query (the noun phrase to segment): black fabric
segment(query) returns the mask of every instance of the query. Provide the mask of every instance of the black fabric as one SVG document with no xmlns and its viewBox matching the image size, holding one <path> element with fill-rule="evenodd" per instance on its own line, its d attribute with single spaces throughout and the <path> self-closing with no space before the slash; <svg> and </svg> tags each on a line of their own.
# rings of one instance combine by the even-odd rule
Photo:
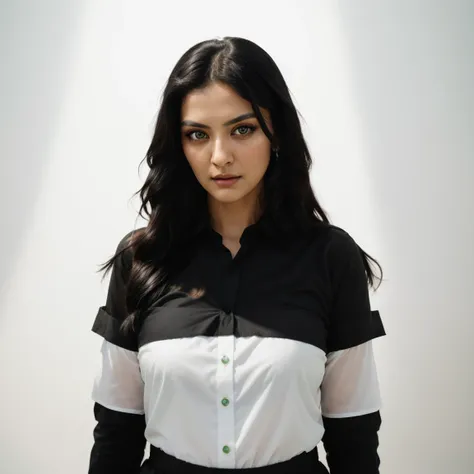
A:
<svg viewBox="0 0 474 474">
<path fill-rule="evenodd" d="M 125 332 L 120 329 L 121 325 L 127 316 L 126 299 L 126 287 L 128 280 L 132 263 L 132 256 L 130 250 L 125 250 L 133 232 L 126 235 L 120 242 L 116 250 L 116 254 L 122 253 L 115 261 L 111 273 L 108 290 L 106 305 L 99 309 L 92 328 L 92 331 L 98 334 L 111 343 L 129 350 L 136 351 L 138 350 L 136 334 L 132 331 Z"/>
<path fill-rule="evenodd" d="M 353 239 L 346 234 L 342 234 L 339 238 L 334 238 L 331 245 L 328 249 L 328 259 L 331 263 L 328 268 L 329 269 L 332 292 L 332 302 L 329 320 L 330 321 L 327 340 L 327 351 L 331 352 L 359 345 L 375 338 L 386 335 L 378 311 L 371 311 L 365 269 L 361 251 Z"/>
<path fill-rule="evenodd" d="M 150 459 L 146 461 L 141 474 L 172 474 L 176 473 L 189 474 L 229 474 L 243 472 L 242 469 L 211 468 L 195 465 L 178 459 L 165 453 L 159 449 L 151 445 L 150 452 Z M 309 453 L 303 453 L 287 461 L 257 468 L 248 468 L 243 470 L 258 474 L 328 474 L 326 467 L 319 461 L 317 447 Z"/>
<path fill-rule="evenodd" d="M 97 424 L 93 432 L 94 442 L 90 457 L 88 474 L 139 474 L 146 443 L 144 435 L 145 425 L 145 416 L 118 412 L 104 407 L 96 403 L 94 407 L 94 413 Z"/>
<path fill-rule="evenodd" d="M 378 432 L 381 426 L 381 417 L 379 411 L 371 414 L 361 416 L 346 418 L 329 418 L 323 417 L 325 432 L 323 439 L 323 443 L 327 454 L 327 461 L 331 474 L 379 474 L 380 460 L 378 454 L 378 449 L 379 443 Z"/>
<path fill-rule="evenodd" d="M 97 315 L 94 322 L 92 331 L 102 336 L 105 340 L 125 349 L 137 352 L 138 351 L 137 340 L 135 334 L 131 332 L 125 332 L 121 330 L 121 323 L 124 321 L 112 316 L 108 311 L 106 306 L 99 308 Z"/>
<path fill-rule="evenodd" d="M 238 337 L 274 337 L 290 339 L 311 344 L 327 352 L 353 347 L 385 334 L 379 313 L 371 310 L 365 272 L 360 250 L 352 238 L 341 229 L 329 225 L 299 236 L 293 235 L 284 242 L 263 238 L 257 226 L 245 230 L 241 243 L 241 248 L 234 259 L 222 243 L 220 237 L 211 232 L 196 244 L 196 251 L 191 255 L 188 265 L 172 276 L 170 282 L 175 288 L 160 299 L 147 317 L 138 335 L 138 347 L 154 341 L 185 337 L 231 335 Z"/>
<path fill-rule="evenodd" d="M 124 335 L 119 326 L 126 316 L 126 283 L 131 264 L 131 255 L 127 251 L 116 262 L 112 272 L 106 306 L 100 308 L 92 330 L 116 345 L 135 351 L 142 345 L 153 341 L 202 335 L 234 335 L 238 337 L 254 336 L 287 338 L 311 344 L 327 352 L 353 347 L 385 334 L 379 311 L 371 311 L 366 277 L 361 252 L 354 240 L 343 230 L 333 226 L 319 227 L 306 233 L 273 240 L 259 230 L 258 224 L 246 229 L 241 240 L 241 247 L 235 259 L 222 244 L 220 236 L 211 230 L 205 231 L 197 242 L 187 264 L 171 275 L 170 282 L 176 289 L 168 293 L 156 303 L 138 334 L 131 331 Z M 119 244 L 117 251 L 122 250 L 128 241 L 129 233 Z M 202 296 L 192 297 L 196 290 L 202 291 Z"/>
</svg>

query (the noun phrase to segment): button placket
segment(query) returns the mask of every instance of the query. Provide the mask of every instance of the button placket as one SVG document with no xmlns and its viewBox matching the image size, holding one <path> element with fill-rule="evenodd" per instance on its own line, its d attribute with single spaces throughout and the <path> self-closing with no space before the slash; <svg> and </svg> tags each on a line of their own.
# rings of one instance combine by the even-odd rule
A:
<svg viewBox="0 0 474 474">
<path fill-rule="evenodd" d="M 235 468 L 235 442 L 234 423 L 235 425 L 233 402 L 234 366 L 233 362 L 234 354 L 234 344 L 235 340 L 234 336 L 220 336 L 218 344 L 217 365 L 217 383 L 216 404 L 218 427 L 217 447 L 218 453 L 218 466 L 222 468 Z"/>
</svg>

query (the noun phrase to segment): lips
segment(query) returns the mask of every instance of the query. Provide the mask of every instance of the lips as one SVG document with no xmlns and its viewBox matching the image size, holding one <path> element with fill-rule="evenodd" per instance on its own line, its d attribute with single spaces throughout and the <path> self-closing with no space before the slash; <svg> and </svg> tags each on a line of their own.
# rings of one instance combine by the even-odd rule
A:
<svg viewBox="0 0 474 474">
<path fill-rule="evenodd" d="M 240 177 L 241 176 L 231 175 L 221 175 L 217 176 L 212 178 L 212 179 L 217 186 L 222 187 L 231 187 L 239 181 Z"/>
<path fill-rule="evenodd" d="M 235 180 L 239 178 L 240 178 L 240 176 L 232 175 L 219 175 L 217 176 L 212 178 L 213 180 L 220 181 L 226 181 Z"/>
</svg>

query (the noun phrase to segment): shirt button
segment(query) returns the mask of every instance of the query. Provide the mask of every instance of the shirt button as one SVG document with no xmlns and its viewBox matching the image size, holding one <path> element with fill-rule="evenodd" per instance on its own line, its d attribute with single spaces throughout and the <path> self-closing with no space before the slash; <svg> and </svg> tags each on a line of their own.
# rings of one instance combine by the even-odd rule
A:
<svg viewBox="0 0 474 474">
<path fill-rule="evenodd" d="M 221 400 L 221 404 L 225 407 L 227 407 L 230 403 L 229 399 L 225 397 Z"/>
<path fill-rule="evenodd" d="M 225 454 L 229 454 L 230 452 L 231 451 L 229 446 L 225 445 L 224 445 L 222 449 L 222 450 Z"/>
<path fill-rule="evenodd" d="M 224 365 L 228 364 L 230 360 L 228 356 L 224 355 L 221 359 L 221 361 Z"/>
</svg>

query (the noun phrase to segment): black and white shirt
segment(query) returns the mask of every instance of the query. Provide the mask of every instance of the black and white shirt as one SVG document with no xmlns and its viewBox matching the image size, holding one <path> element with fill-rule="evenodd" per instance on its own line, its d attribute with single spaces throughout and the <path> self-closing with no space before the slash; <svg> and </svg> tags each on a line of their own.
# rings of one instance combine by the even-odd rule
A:
<svg viewBox="0 0 474 474">
<path fill-rule="evenodd" d="M 379 389 L 371 341 L 385 333 L 378 312 L 371 310 L 366 278 L 360 249 L 346 232 L 334 226 L 322 225 L 302 235 L 275 236 L 259 223 L 246 228 L 241 240 L 241 247 L 234 259 L 222 242 L 221 236 L 209 228 L 200 233 L 185 264 L 169 276 L 174 289 L 157 303 L 137 331 L 125 334 L 118 328 L 126 316 L 125 290 L 133 256 L 125 253 L 116 261 L 111 278 L 106 305 L 99 310 L 92 330 L 103 337 L 102 365 L 93 387 L 97 423 L 89 473 L 94 474 L 109 472 L 139 472 L 146 440 L 165 455 L 195 465 L 211 468 L 238 469 L 277 465 L 307 452 L 315 452 L 318 444 L 324 441 L 331 473 L 378 473 L 379 460 L 377 455 L 380 400 Z M 127 235 L 119 244 L 119 251 L 127 245 Z"/>
</svg>

